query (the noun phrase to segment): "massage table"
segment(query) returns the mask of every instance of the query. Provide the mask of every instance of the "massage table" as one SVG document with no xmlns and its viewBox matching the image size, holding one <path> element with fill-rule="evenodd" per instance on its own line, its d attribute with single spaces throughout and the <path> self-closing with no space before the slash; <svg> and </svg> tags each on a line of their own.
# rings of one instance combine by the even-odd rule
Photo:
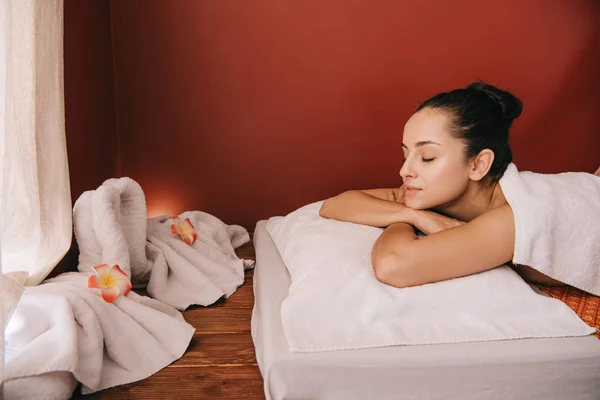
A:
<svg viewBox="0 0 600 400">
<path fill-rule="evenodd" d="M 291 278 L 266 228 L 266 221 L 258 221 L 254 235 L 256 262 L 254 277 L 254 304 L 251 323 L 251 329 L 258 365 L 264 380 L 265 395 L 268 400 L 291 399 L 457 399 L 493 399 L 600 400 L 600 340 L 595 336 L 560 338 L 515 340 L 417 346 L 400 346 L 324 352 L 296 353 L 290 352 L 280 318 L 282 302 L 287 296 Z"/>
</svg>

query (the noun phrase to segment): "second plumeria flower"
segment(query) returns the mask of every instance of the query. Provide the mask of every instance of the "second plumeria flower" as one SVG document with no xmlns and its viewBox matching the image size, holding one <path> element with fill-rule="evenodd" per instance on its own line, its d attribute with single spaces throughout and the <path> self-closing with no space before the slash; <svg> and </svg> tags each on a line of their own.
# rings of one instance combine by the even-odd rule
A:
<svg viewBox="0 0 600 400">
<path fill-rule="evenodd" d="M 184 242 L 189 245 L 193 244 L 197 238 L 197 232 L 188 217 L 183 222 L 179 216 L 172 216 L 171 219 L 172 220 L 171 231 L 173 234 L 181 236 Z"/>
</svg>

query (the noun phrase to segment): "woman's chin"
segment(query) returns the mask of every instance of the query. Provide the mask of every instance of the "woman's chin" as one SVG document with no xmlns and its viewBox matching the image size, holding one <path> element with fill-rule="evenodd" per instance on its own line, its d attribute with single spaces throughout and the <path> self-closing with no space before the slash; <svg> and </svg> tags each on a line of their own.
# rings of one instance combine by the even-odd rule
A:
<svg viewBox="0 0 600 400">
<path fill-rule="evenodd" d="M 422 210 L 426 209 L 422 201 L 418 201 L 417 199 L 405 198 L 405 205 L 409 208 L 416 210 Z"/>
</svg>

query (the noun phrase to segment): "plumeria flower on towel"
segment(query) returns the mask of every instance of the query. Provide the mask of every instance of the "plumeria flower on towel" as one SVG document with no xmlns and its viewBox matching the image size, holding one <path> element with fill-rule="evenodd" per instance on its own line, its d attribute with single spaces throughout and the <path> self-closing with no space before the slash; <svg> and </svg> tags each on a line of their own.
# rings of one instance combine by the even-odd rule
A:
<svg viewBox="0 0 600 400">
<path fill-rule="evenodd" d="M 93 267 L 95 275 L 90 276 L 88 280 L 88 288 L 96 288 L 101 289 L 101 293 L 104 300 L 110 303 L 114 302 L 119 295 L 127 296 L 131 289 L 132 285 L 127 275 L 120 269 L 119 265 L 114 265 L 110 268 L 107 263 Z"/>
<path fill-rule="evenodd" d="M 180 235 L 183 240 L 186 244 L 190 245 L 195 242 L 197 236 L 197 232 L 188 217 L 183 222 L 179 216 L 174 216 L 170 218 L 173 220 L 173 224 L 171 226 L 171 232 L 176 235 Z"/>
</svg>

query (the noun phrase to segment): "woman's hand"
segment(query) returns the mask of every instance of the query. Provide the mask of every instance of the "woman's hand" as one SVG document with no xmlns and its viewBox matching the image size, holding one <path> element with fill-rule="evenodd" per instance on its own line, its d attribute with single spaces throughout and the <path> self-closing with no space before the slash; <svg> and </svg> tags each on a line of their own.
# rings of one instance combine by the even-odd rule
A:
<svg viewBox="0 0 600 400">
<path fill-rule="evenodd" d="M 427 235 L 464 224 L 465 223 L 429 210 L 418 210 L 408 209 L 410 217 L 410 223 L 422 232 Z M 387 200 L 404 204 L 405 202 L 405 195 L 404 184 L 400 188 L 388 191 Z M 404 223 L 409 221 L 400 221 Z"/>
<path fill-rule="evenodd" d="M 419 230 L 425 234 L 428 235 L 459 226 L 464 224 L 464 222 L 451 218 L 429 210 L 415 210 L 413 221 L 413 225 Z"/>
<path fill-rule="evenodd" d="M 403 184 L 400 188 L 389 191 L 387 196 L 387 200 L 389 201 L 398 202 L 404 204 L 405 202 L 405 195 L 404 186 Z"/>
</svg>

